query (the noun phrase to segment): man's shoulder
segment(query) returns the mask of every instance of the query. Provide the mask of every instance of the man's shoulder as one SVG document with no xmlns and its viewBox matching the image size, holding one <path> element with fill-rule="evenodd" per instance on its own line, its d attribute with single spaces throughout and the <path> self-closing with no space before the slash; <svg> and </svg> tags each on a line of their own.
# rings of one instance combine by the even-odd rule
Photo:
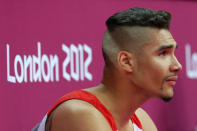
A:
<svg viewBox="0 0 197 131">
<path fill-rule="evenodd" d="M 69 116 L 73 118 L 76 117 L 81 117 L 89 115 L 95 115 L 99 113 L 95 107 L 89 103 L 85 101 L 76 99 L 71 99 L 73 100 L 69 100 L 64 102 L 56 108 L 53 114 L 54 115 L 59 115 L 57 114 L 66 115 L 68 118 Z"/>
<path fill-rule="evenodd" d="M 53 115 L 52 126 L 52 131 L 63 130 L 68 130 L 72 131 L 76 130 L 80 131 L 81 130 L 85 130 L 89 131 L 90 130 L 94 130 L 96 131 L 102 128 L 108 129 L 110 130 L 110 127 L 107 121 L 99 111 L 92 105 L 87 102 L 81 100 L 77 100 L 73 99 L 74 100 L 69 100 L 63 103 L 56 108 L 52 114 Z"/>
<path fill-rule="evenodd" d="M 151 131 L 149 130 L 153 131 L 157 131 L 157 129 L 154 123 L 150 117 L 146 112 L 144 109 L 140 108 L 138 108 L 135 113 L 140 121 L 142 125 L 144 131 Z"/>
</svg>

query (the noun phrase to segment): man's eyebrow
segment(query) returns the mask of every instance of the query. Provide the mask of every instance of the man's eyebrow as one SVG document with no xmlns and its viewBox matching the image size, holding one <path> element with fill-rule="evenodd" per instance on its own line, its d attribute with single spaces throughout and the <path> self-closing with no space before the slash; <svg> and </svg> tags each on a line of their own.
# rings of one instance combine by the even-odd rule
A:
<svg viewBox="0 0 197 131">
<path fill-rule="evenodd" d="M 159 50 L 169 49 L 174 47 L 174 45 L 164 45 L 160 47 L 159 47 L 158 51 Z M 175 48 L 179 48 L 178 47 L 177 43 Z"/>
</svg>

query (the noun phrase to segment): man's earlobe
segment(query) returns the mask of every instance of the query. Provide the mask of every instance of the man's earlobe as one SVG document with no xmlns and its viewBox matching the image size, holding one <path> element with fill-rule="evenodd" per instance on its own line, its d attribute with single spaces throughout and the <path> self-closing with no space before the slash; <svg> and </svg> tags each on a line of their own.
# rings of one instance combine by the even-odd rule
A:
<svg viewBox="0 0 197 131">
<path fill-rule="evenodd" d="M 124 51 L 120 51 L 122 52 L 119 52 L 118 56 L 117 60 L 118 58 L 118 63 L 121 69 L 125 70 L 127 72 L 132 72 L 133 70 L 133 61 L 132 54 L 128 52 Z"/>
</svg>

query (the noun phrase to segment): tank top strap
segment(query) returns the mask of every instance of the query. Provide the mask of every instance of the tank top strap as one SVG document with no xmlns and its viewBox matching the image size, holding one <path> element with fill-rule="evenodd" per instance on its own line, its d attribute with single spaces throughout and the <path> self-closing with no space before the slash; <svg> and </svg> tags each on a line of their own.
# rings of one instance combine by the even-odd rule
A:
<svg viewBox="0 0 197 131">
<path fill-rule="evenodd" d="M 134 126 L 134 127 L 138 128 L 138 130 L 136 131 L 140 130 L 143 131 L 141 123 L 136 114 L 134 113 L 131 117 L 132 122 Z M 136 127 L 136 126 L 137 126 L 138 127 Z M 134 130 L 135 130 L 135 129 L 134 128 Z"/>
<path fill-rule="evenodd" d="M 65 95 L 59 99 L 55 105 L 48 111 L 47 116 L 49 116 L 56 107 L 62 103 L 68 100 L 75 99 L 82 100 L 87 102 L 91 104 L 101 112 L 106 119 L 110 125 L 113 131 L 117 131 L 117 127 L 114 119 L 112 115 L 106 107 L 99 101 L 97 97 L 90 93 L 90 92 L 82 90 L 77 90 L 75 91 Z"/>
</svg>

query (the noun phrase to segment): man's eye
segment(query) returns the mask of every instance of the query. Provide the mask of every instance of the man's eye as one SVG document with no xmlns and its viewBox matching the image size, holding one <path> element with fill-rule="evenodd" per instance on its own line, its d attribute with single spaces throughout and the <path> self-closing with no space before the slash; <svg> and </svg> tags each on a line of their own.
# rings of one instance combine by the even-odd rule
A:
<svg viewBox="0 0 197 131">
<path fill-rule="evenodd" d="M 159 56 L 165 56 L 167 53 L 167 51 L 163 51 L 159 53 Z"/>
</svg>

